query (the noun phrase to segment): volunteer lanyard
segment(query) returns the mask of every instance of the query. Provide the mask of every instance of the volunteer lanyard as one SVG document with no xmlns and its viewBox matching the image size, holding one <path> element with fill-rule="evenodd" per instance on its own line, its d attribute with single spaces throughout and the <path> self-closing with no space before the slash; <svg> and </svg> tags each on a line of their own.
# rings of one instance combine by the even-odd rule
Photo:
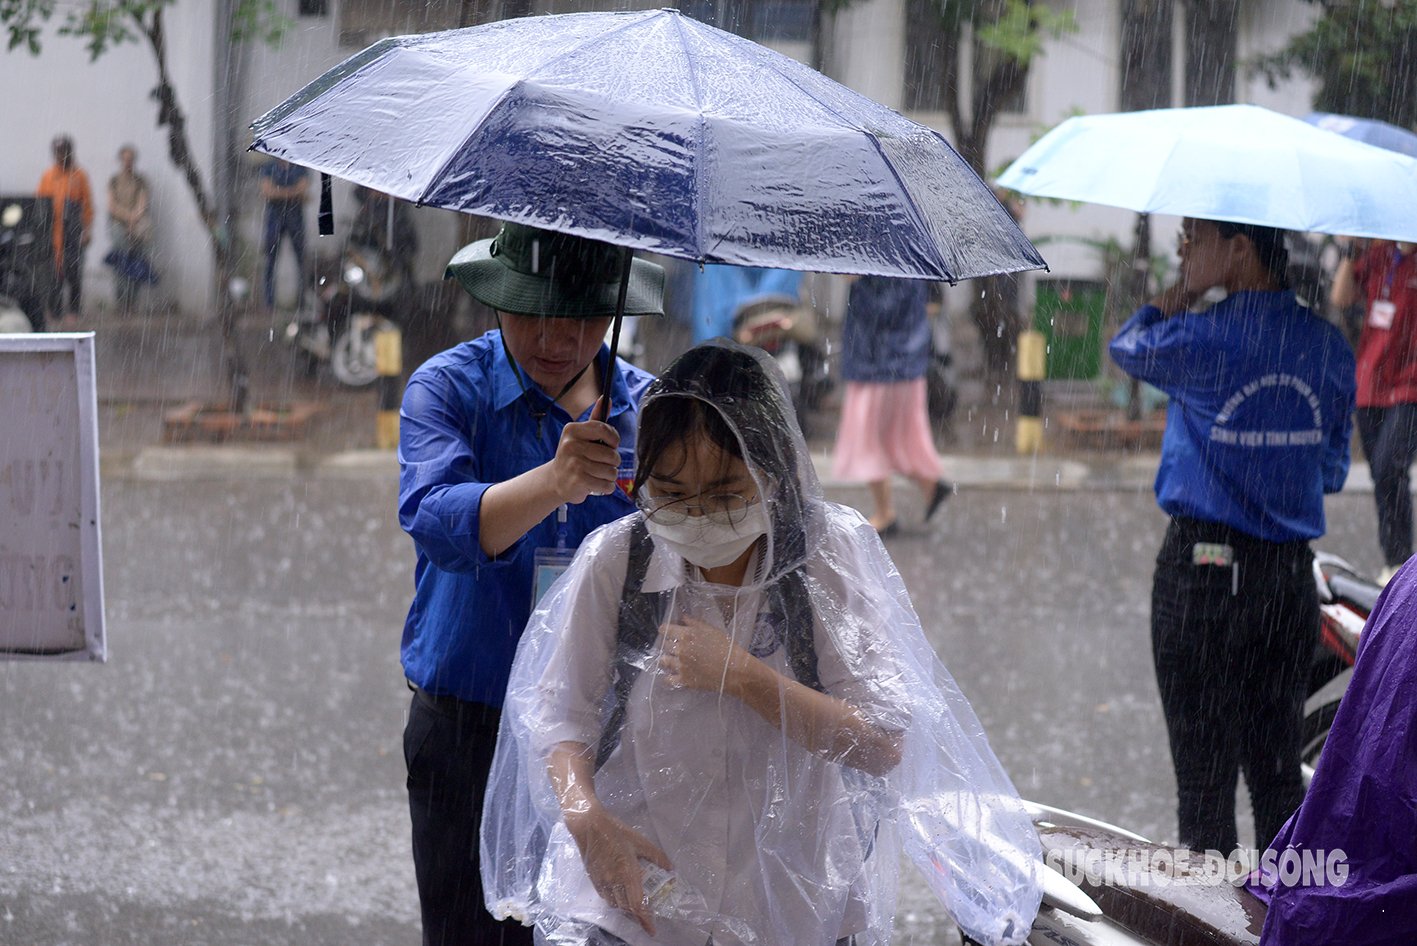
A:
<svg viewBox="0 0 1417 946">
<path fill-rule="evenodd" d="M 1392 289 L 1397 271 L 1401 264 L 1403 256 L 1396 244 L 1393 244 L 1385 275 L 1381 298 L 1386 301 L 1392 299 Z"/>
<path fill-rule="evenodd" d="M 543 422 L 548 412 L 537 408 L 527 386 L 522 377 L 522 369 L 511 353 L 500 330 L 500 315 L 499 318 L 499 335 L 505 355 L 521 391 L 521 397 L 533 419 L 537 421 L 537 438 L 541 438 L 543 434 Z M 582 377 L 591 365 L 595 363 L 596 358 L 593 359 L 584 366 L 567 383 L 557 395 L 551 399 L 553 403 L 558 403 Z"/>
</svg>

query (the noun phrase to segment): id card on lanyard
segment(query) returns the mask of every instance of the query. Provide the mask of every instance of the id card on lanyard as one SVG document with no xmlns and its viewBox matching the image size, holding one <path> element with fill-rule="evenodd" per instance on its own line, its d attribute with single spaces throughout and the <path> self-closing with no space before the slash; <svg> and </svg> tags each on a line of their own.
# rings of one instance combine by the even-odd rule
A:
<svg viewBox="0 0 1417 946">
<path fill-rule="evenodd" d="M 1391 330 L 1394 323 L 1397 310 L 1396 304 L 1392 299 L 1392 288 L 1402 256 L 1395 245 L 1387 270 L 1380 298 L 1375 299 L 1371 302 L 1367 323 L 1369 327 L 1379 330 Z"/>
<path fill-rule="evenodd" d="M 562 503 L 557 512 L 556 547 L 538 547 L 534 553 L 534 567 L 532 589 L 532 608 L 534 611 L 546 593 L 567 569 L 574 557 L 575 549 L 568 547 L 567 537 L 568 529 L 567 522 L 568 506 Z"/>
<path fill-rule="evenodd" d="M 534 567 L 532 589 L 532 610 L 536 609 L 545 594 L 568 568 L 574 557 L 576 549 L 569 547 L 567 519 L 569 506 L 562 504 L 557 511 L 556 545 L 552 547 L 538 547 L 534 553 Z M 628 497 L 631 493 L 634 477 L 634 465 L 620 467 L 617 473 L 617 488 Z"/>
</svg>

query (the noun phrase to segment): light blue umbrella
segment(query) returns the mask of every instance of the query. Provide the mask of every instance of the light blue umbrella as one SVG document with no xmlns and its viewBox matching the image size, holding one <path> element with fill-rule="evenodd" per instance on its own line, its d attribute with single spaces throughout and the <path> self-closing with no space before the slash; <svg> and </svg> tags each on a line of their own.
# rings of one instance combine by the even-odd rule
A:
<svg viewBox="0 0 1417 946">
<path fill-rule="evenodd" d="M 1248 104 L 1081 116 L 1066 120 L 1040 139 L 1005 170 L 996 183 L 1024 194 L 1110 205 L 1144 213 L 1177 215 L 1254 224 L 1293 230 L 1417 241 L 1417 159 L 1328 132 L 1295 118 Z"/>
<path fill-rule="evenodd" d="M 1304 116 L 1305 121 L 1318 127 L 1362 142 L 1417 158 L 1417 134 L 1395 125 L 1383 121 L 1322 112 L 1315 112 Z"/>
</svg>

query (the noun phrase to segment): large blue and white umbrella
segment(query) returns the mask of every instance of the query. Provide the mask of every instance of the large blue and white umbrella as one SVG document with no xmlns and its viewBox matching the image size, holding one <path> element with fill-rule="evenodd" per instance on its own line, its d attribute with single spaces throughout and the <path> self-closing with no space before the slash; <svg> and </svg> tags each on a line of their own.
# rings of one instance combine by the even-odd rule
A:
<svg viewBox="0 0 1417 946">
<path fill-rule="evenodd" d="M 1305 121 L 1318 127 L 1362 142 L 1417 158 L 1417 134 L 1387 122 L 1332 113 L 1314 112 L 1305 116 Z"/>
<path fill-rule="evenodd" d="M 672 10 L 525 17 L 465 29 L 383 40 L 327 72 L 253 123 L 254 149 L 421 204 L 496 217 L 701 262 L 954 280 L 1043 267 L 1043 261 L 987 186 L 938 134 L 763 46 L 695 21 Z"/>
<path fill-rule="evenodd" d="M 1082 116 L 1066 120 L 1029 148 L 999 176 L 996 183 L 1024 194 L 1110 205 L 1144 213 L 1179 215 L 1322 233 L 1417 241 L 1417 159 L 1326 131 L 1300 120 L 1253 105 L 1227 105 Z"/>
</svg>

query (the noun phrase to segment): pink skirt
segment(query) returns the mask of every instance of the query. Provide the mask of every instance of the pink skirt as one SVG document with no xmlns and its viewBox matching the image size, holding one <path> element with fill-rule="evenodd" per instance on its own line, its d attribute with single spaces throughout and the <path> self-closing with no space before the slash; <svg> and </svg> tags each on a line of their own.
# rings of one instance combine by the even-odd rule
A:
<svg viewBox="0 0 1417 946">
<path fill-rule="evenodd" d="M 918 479 L 939 480 L 942 474 L 941 460 L 935 448 L 928 420 L 926 382 L 923 377 L 912 381 L 879 383 L 869 382 L 847 382 L 835 446 L 833 472 L 836 480 L 870 482 L 885 480 L 895 473 Z"/>
</svg>

